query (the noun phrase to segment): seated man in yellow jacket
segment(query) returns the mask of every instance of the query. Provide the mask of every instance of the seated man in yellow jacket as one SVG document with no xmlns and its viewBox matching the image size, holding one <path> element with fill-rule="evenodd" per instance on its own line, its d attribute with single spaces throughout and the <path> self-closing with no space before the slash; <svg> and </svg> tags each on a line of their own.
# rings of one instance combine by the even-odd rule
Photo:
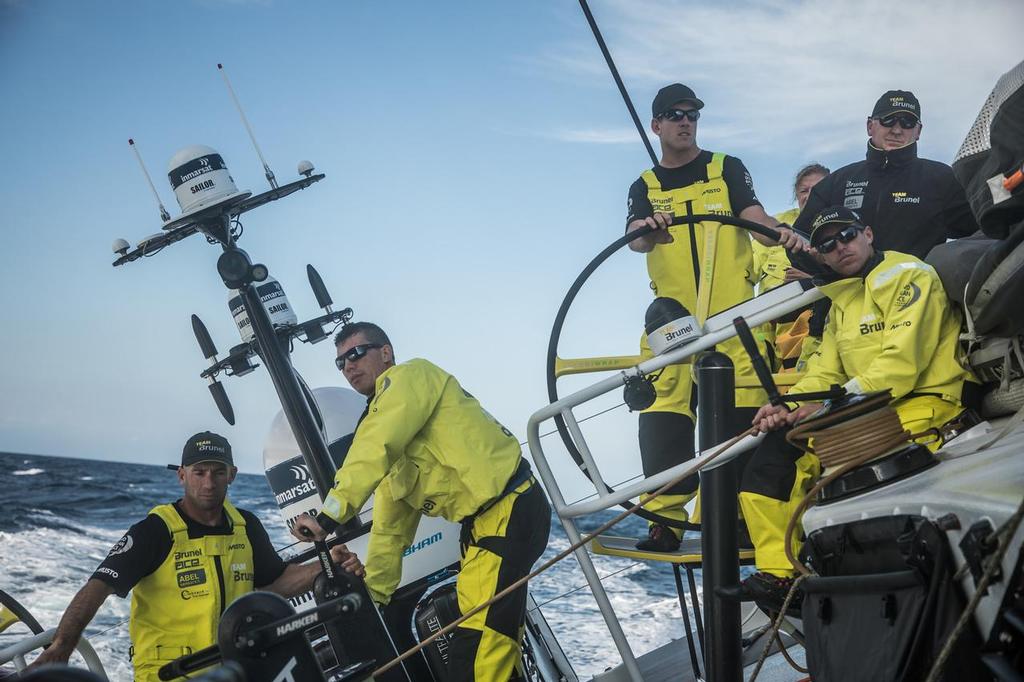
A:
<svg viewBox="0 0 1024 682">
<path fill-rule="evenodd" d="M 131 526 L 68 605 L 54 636 L 53 643 L 33 662 L 32 667 L 67 661 L 84 630 L 109 595 L 115 593 L 122 597 L 133 591 L 129 624 L 135 682 L 157 682 L 159 669 L 172 660 L 215 644 L 221 614 L 233 600 L 256 589 L 271 591 L 287 598 L 309 590 L 321 569 L 319 562 L 300 565 L 281 561 L 259 519 L 249 511 L 234 507 L 225 496 L 237 473 L 229 441 L 217 434 L 203 431 L 187 439 L 177 473 L 184 494 L 178 501 L 154 507 L 145 519 Z M 363 569 L 356 556 L 339 544 L 331 549 L 332 557 L 347 570 L 362 576 Z"/>
<path fill-rule="evenodd" d="M 914 434 L 946 423 L 963 412 L 964 386 L 974 380 L 958 359 L 959 314 L 951 305 L 933 268 L 912 255 L 874 250 L 872 230 L 850 209 L 833 205 L 819 212 L 812 222 L 811 245 L 835 275 L 819 286 L 833 303 L 821 346 L 809 357 L 807 374 L 791 388 L 791 393 L 818 392 L 840 384 L 851 394 L 891 389 L 894 408 L 904 427 Z M 785 530 L 794 509 L 820 473 L 819 459 L 786 443 L 783 429 L 820 409 L 820 404 L 807 403 L 795 409 L 768 404 L 760 408 L 752 422 L 768 435 L 756 451 L 741 478 L 740 505 L 754 544 L 757 572 L 742 582 L 742 595 L 778 608 L 796 574 L 785 554 Z M 796 553 L 798 537 L 788 539 Z"/>
<path fill-rule="evenodd" d="M 366 585 L 377 603 L 387 603 L 400 580 L 403 551 L 410 545 L 422 515 L 438 516 L 462 524 L 464 553 L 457 582 L 458 605 L 463 615 L 526 575 L 546 548 L 550 527 L 550 508 L 513 434 L 486 412 L 453 376 L 423 358 L 396 364 L 393 347 L 385 332 L 373 323 L 359 322 L 346 325 L 335 338 L 338 366 L 354 390 L 368 397 L 367 408 L 355 432 L 352 444 L 318 515 L 298 517 L 292 532 L 299 540 L 320 539 L 357 514 L 371 494 L 375 494 L 372 527 L 366 561 Z M 449 645 L 449 679 L 508 682 L 520 653 L 521 630 L 524 622 L 527 590 L 525 584 L 461 624 Z"/>
</svg>

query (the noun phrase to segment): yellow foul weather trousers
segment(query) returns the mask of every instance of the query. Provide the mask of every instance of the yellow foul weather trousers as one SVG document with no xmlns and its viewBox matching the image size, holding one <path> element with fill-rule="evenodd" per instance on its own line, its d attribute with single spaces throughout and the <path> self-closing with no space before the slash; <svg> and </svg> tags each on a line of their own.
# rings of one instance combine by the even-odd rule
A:
<svg viewBox="0 0 1024 682">
<path fill-rule="evenodd" d="M 465 551 L 456 585 L 460 612 L 465 614 L 527 574 L 546 548 L 550 527 L 550 508 L 540 486 L 531 478 L 471 520 L 465 521 L 463 535 Z M 456 630 L 450 645 L 449 679 L 461 682 L 508 682 L 519 658 L 528 587 L 524 585 L 462 623 Z"/>
</svg>

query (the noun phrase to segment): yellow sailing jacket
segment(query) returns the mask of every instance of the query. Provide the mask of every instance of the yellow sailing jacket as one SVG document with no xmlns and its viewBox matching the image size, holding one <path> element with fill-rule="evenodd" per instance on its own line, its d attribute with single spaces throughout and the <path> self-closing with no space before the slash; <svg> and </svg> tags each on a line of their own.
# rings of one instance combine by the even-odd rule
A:
<svg viewBox="0 0 1024 682">
<path fill-rule="evenodd" d="M 335 478 L 335 484 L 326 497 L 322 512 L 341 524 L 354 516 L 376 489 L 366 568 L 366 583 L 375 601 L 386 602 L 400 580 L 402 554 L 413 538 L 421 515 L 438 516 L 458 523 L 498 497 L 519 465 L 522 453 L 516 437 L 484 410 L 475 398 L 464 390 L 453 376 L 425 359 L 414 359 L 387 369 L 377 378 L 374 397 L 369 401 L 368 412 L 356 430 L 353 444 Z"/>
<path fill-rule="evenodd" d="M 786 270 L 792 266 L 786 249 L 781 246 L 768 246 L 756 241 L 751 236 L 751 244 L 753 255 L 753 269 L 758 295 L 785 283 L 784 279 Z M 774 216 L 776 220 L 792 225 L 799 213 L 799 209 L 793 208 Z"/>
<path fill-rule="evenodd" d="M 922 394 L 935 396 L 961 406 L 964 383 L 973 380 L 972 374 L 961 365 L 958 347 L 960 316 L 949 302 L 935 269 L 915 257 L 897 252 L 884 252 L 880 261 L 864 278 L 851 276 L 819 287 L 833 301 L 828 323 L 820 347 L 809 357 L 806 375 L 790 390 L 795 393 L 825 390 L 833 384 L 844 385 L 850 392 L 863 393 L 891 388 L 895 402 Z"/>
<path fill-rule="evenodd" d="M 138 582 L 133 589 L 129 630 L 132 643 L 136 682 L 156 680 L 159 668 L 174 659 L 214 644 L 221 614 L 233 600 L 253 590 L 253 559 L 244 519 L 230 502 L 225 500 L 224 507 L 233 531 L 231 535 L 210 535 L 193 539 L 189 538 L 186 524 L 172 504 L 159 505 L 150 511 L 164 521 L 172 536 L 172 548 L 158 569 Z"/>
</svg>

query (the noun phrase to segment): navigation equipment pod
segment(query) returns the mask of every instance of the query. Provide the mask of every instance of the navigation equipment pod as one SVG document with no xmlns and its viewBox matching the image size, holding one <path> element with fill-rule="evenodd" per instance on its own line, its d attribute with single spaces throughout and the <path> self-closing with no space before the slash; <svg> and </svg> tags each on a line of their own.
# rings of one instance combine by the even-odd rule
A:
<svg viewBox="0 0 1024 682">
<path fill-rule="evenodd" d="M 296 314 L 290 305 L 280 284 L 275 278 L 268 276 L 264 281 L 254 284 L 273 325 L 277 327 L 296 325 L 298 321 Z M 243 343 L 251 343 L 255 337 L 250 320 L 239 291 L 235 289 L 230 291 L 229 306 Z"/>
<path fill-rule="evenodd" d="M 183 215 L 216 204 L 240 193 L 231 176 L 222 157 L 213 148 L 203 145 L 191 145 L 180 150 L 171 158 L 168 168 L 168 177 Z"/>
<path fill-rule="evenodd" d="M 668 297 L 659 297 L 654 300 L 647 309 L 645 317 L 645 328 L 650 349 L 655 355 L 659 355 L 698 338 L 704 334 L 695 317 L 678 300 Z"/>
</svg>

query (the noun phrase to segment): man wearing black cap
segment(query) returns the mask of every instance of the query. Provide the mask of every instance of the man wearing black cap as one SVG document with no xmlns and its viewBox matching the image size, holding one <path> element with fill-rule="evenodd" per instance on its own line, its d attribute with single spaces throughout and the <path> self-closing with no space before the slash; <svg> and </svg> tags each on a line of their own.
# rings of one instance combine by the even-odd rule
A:
<svg viewBox="0 0 1024 682">
<path fill-rule="evenodd" d="M 814 186 L 804 210 L 794 223 L 795 228 L 807 232 L 814 216 L 827 206 L 838 205 L 857 211 L 873 229 L 877 248 L 907 253 L 923 259 L 933 247 L 950 239 L 967 236 L 977 231 L 977 225 L 966 199 L 965 193 L 947 164 L 918 157 L 917 143 L 922 129 L 921 107 L 917 98 L 910 91 L 890 90 L 879 98 L 866 122 L 869 137 L 866 159 L 841 168 Z"/>
<path fill-rule="evenodd" d="M 227 488 L 237 474 L 228 440 L 214 433 L 202 431 L 187 440 L 176 472 L 184 494 L 178 501 L 153 508 L 145 519 L 133 525 L 112 549 L 65 611 L 51 645 L 32 665 L 66 662 L 87 625 L 111 592 L 124 597 L 132 590 L 130 629 L 135 680 L 156 681 L 159 668 L 174 659 L 215 644 L 220 615 L 231 601 L 258 588 L 288 597 L 307 591 L 320 571 L 319 562 L 303 565 L 284 563 L 276 553 L 262 524 L 253 513 L 235 507 L 226 499 Z M 342 545 L 331 548 L 332 557 L 349 572 L 364 574 L 359 560 Z"/>
<path fill-rule="evenodd" d="M 875 233 L 854 210 L 832 205 L 811 216 L 811 243 L 831 272 L 816 283 L 834 304 L 821 345 L 810 357 L 806 375 L 789 390 L 792 394 L 823 391 L 840 384 L 850 393 L 860 394 L 890 389 L 892 405 L 905 429 L 914 434 L 942 426 L 964 412 L 964 390 L 970 391 L 973 377 L 958 361 L 959 313 L 949 302 L 935 270 L 916 257 L 892 251 L 881 251 L 874 248 Z M 743 473 L 739 500 L 754 546 L 758 572 L 744 580 L 741 594 L 778 610 L 796 572 L 787 558 L 785 529 L 796 507 L 821 472 L 818 458 L 787 443 L 784 429 L 822 408 L 820 403 L 806 403 L 799 407 L 766 404 L 759 409 L 752 422 L 763 432 L 771 431 L 755 452 Z M 799 545 L 797 536 L 788 539 L 795 557 Z M 934 439 L 925 445 L 934 450 L 941 444 Z"/>
<path fill-rule="evenodd" d="M 654 295 L 677 300 L 700 321 L 752 297 L 755 278 L 749 232 L 739 228 L 712 222 L 672 226 L 672 219 L 689 213 L 735 216 L 778 229 L 783 236 L 779 244 L 798 251 L 802 249 L 802 240 L 767 214 L 755 195 L 752 180 L 739 158 L 700 149 L 697 143 L 697 126 L 704 104 L 690 87 L 677 83 L 662 88 L 653 99 L 651 129 L 660 139 L 661 159 L 657 166 L 644 172 L 629 189 L 627 233 L 649 226 L 657 231 L 632 241 L 629 248 L 645 254 Z M 694 393 L 689 366 L 668 366 L 656 381 L 657 399 L 651 407 L 640 414 L 639 437 L 644 472 L 648 477 L 694 456 Z M 695 495 L 698 479 L 696 475 L 651 502 L 647 509 L 679 522 L 688 520 L 683 505 Z M 681 531 L 661 524 L 651 524 L 648 537 L 637 544 L 638 549 L 649 551 L 672 551 L 679 547 Z M 734 424 L 739 432 L 765 398 L 762 390 L 738 389 L 735 402 L 744 415 Z M 731 357 L 738 377 L 754 377 L 752 366 L 738 339 L 719 344 L 718 349 Z M 773 247 L 777 243 L 755 233 L 753 238 Z M 650 355 L 645 336 L 641 343 L 642 354 Z"/>
</svg>

